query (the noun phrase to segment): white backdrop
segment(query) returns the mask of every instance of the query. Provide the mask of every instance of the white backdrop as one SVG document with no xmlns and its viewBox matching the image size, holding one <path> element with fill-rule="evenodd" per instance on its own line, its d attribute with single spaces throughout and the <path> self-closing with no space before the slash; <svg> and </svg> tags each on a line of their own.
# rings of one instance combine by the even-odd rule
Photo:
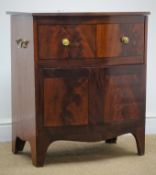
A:
<svg viewBox="0 0 156 175">
<path fill-rule="evenodd" d="M 149 11 L 152 13 L 149 17 L 149 23 L 148 46 L 148 60 L 147 83 L 147 107 L 146 111 L 147 121 L 147 126 L 146 133 L 156 133 L 156 72 L 156 0 L 76 0 L 43 0 L 24 0 L 26 1 L 18 0 L 0 0 L 0 61 L 0 140 L 9 140 L 11 135 L 11 76 L 10 65 L 11 61 L 10 46 L 10 19 L 9 15 L 6 15 L 6 11 L 10 11 L 43 12 L 95 12 L 99 11 L 103 12 L 110 11 Z"/>
</svg>

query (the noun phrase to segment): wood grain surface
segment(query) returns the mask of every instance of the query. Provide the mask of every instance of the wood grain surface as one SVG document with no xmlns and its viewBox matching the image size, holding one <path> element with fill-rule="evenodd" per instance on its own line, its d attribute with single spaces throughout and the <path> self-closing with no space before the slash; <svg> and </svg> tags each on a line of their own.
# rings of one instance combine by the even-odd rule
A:
<svg viewBox="0 0 156 175">
<path fill-rule="evenodd" d="M 118 136 L 128 133 L 133 134 L 135 138 L 139 155 L 143 155 L 145 150 L 145 126 L 146 92 L 146 74 L 147 52 L 147 13 L 95 13 L 45 14 L 33 14 L 17 13 L 12 15 L 11 21 L 12 33 L 12 115 L 13 122 L 12 127 L 13 135 L 12 148 L 13 154 L 23 150 L 26 141 L 30 141 L 32 161 L 35 166 L 43 166 L 47 149 L 50 143 L 59 140 L 92 141 L 106 140 L 106 143 L 115 143 Z M 29 41 L 28 48 L 18 48 L 15 41 L 20 38 L 25 39 Z M 121 43 L 121 36 L 128 36 L 130 40 L 129 44 L 125 45 Z M 67 47 L 62 45 L 62 38 L 68 38 L 71 44 Z"/>
<path fill-rule="evenodd" d="M 101 24 L 97 26 L 97 56 L 101 58 L 106 57 L 112 57 L 131 56 L 143 56 L 144 52 L 144 23 L 130 24 L 132 23 L 126 23 L 124 24 Z M 129 37 L 129 43 L 127 44 L 123 44 L 121 41 L 121 39 L 124 35 L 125 36 Z"/>
<path fill-rule="evenodd" d="M 83 58 L 81 59 L 88 58 L 94 58 L 95 56 L 95 36 L 96 26 L 90 25 L 39 25 L 38 29 L 39 47 L 39 55 L 40 59 L 76 59 Z M 70 41 L 70 45 L 65 47 L 62 43 L 62 39 L 63 39 L 66 38 Z"/>
<path fill-rule="evenodd" d="M 62 76 L 60 77 L 55 76 L 50 78 L 51 77 L 45 77 L 44 82 L 44 125 L 47 126 L 55 126 L 82 125 L 87 125 L 88 123 L 88 78 L 84 76 L 74 76 L 75 72 L 71 70 L 70 72 L 71 76 L 72 77 L 64 77 L 64 73 L 67 73 L 62 71 Z M 55 70 L 54 73 L 55 75 Z"/>
</svg>

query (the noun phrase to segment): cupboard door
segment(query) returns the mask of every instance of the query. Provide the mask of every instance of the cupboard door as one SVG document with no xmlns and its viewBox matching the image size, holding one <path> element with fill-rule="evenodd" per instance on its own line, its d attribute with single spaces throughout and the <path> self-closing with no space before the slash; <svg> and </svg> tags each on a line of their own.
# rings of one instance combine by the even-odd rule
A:
<svg viewBox="0 0 156 175">
<path fill-rule="evenodd" d="M 89 90 L 88 83 L 88 78 L 89 74 L 87 69 L 67 69 L 43 69 L 43 99 L 44 103 L 43 106 L 44 110 L 43 114 L 44 118 L 44 126 L 46 127 L 50 127 L 80 125 L 87 125 L 88 123 L 88 88 Z"/>
<path fill-rule="evenodd" d="M 104 123 L 122 122 L 122 121 L 126 122 L 129 120 L 140 120 L 144 118 L 145 108 L 145 83 L 144 78 L 145 72 L 144 65 L 133 65 L 131 66 L 122 66 L 111 68 L 105 69 L 102 73 L 103 81 L 104 79 L 103 86 L 103 117 Z"/>
</svg>

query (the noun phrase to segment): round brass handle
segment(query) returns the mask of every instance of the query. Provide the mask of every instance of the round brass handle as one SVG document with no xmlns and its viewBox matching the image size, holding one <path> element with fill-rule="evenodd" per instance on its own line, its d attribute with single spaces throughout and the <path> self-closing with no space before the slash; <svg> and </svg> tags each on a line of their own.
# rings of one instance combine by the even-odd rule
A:
<svg viewBox="0 0 156 175">
<path fill-rule="evenodd" d="M 63 38 L 62 40 L 62 44 L 65 46 L 69 46 L 70 44 L 70 42 L 68 38 Z"/>
<path fill-rule="evenodd" d="M 124 36 L 121 38 L 121 42 L 124 44 L 129 44 L 130 40 L 128 36 Z"/>
<path fill-rule="evenodd" d="M 29 43 L 29 41 L 28 40 L 20 39 L 22 38 L 16 40 L 16 41 L 18 48 L 27 48 Z"/>
</svg>

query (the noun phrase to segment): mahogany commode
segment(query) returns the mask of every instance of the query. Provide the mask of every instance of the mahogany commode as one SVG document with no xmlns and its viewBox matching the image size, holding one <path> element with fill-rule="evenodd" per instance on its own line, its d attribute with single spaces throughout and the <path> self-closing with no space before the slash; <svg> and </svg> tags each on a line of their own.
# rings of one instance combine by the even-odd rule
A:
<svg viewBox="0 0 156 175">
<path fill-rule="evenodd" d="M 31 144 L 32 161 L 35 166 L 43 166 L 46 152 L 50 143 L 59 140 L 94 141 L 106 140 L 107 143 L 116 143 L 117 136 L 128 133 L 132 133 L 136 139 L 138 154 L 143 156 L 145 143 L 145 120 L 146 98 L 146 61 L 147 27 L 147 12 L 98 13 L 16 13 L 10 12 L 11 16 L 12 46 L 12 137 L 12 146 L 13 154 L 23 150 L 26 140 Z"/>
</svg>

